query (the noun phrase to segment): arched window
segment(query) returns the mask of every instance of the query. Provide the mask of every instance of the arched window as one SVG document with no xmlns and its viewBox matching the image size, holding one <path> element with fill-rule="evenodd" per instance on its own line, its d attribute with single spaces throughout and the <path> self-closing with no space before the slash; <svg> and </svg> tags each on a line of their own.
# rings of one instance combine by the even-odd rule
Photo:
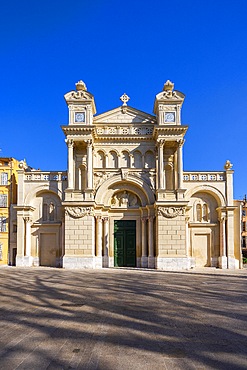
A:
<svg viewBox="0 0 247 370">
<path fill-rule="evenodd" d="M 122 158 L 121 163 L 123 168 L 124 167 L 126 168 L 130 167 L 130 162 L 129 153 L 127 151 L 123 151 L 122 154 Z"/>
<path fill-rule="evenodd" d="M 140 152 L 139 151 L 135 151 L 134 154 L 134 167 L 137 168 L 142 168 L 142 156 Z"/>
<path fill-rule="evenodd" d="M 115 152 L 111 151 L 109 154 L 109 168 L 117 168 L 118 164 L 117 155 Z"/>
<path fill-rule="evenodd" d="M 105 166 L 105 157 L 103 152 L 101 151 L 98 152 L 97 164 L 99 168 L 104 168 Z"/>
<path fill-rule="evenodd" d="M 154 168 L 155 166 L 154 154 L 150 151 L 147 151 L 145 154 L 145 168 Z"/>
</svg>

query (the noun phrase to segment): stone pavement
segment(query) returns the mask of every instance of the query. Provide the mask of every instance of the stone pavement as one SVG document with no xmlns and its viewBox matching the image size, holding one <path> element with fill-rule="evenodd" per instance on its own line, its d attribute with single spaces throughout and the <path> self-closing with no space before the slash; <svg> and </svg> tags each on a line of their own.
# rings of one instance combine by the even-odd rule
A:
<svg viewBox="0 0 247 370">
<path fill-rule="evenodd" d="M 133 269 L 73 270 L 42 268 L 24 268 L 6 267 L 0 269 L 0 370 L 21 369 L 91 369 L 106 370 L 205 369 L 247 369 L 247 293 L 247 270 L 227 271 L 213 269 L 195 270 L 188 272 L 168 272 L 151 270 Z"/>
</svg>

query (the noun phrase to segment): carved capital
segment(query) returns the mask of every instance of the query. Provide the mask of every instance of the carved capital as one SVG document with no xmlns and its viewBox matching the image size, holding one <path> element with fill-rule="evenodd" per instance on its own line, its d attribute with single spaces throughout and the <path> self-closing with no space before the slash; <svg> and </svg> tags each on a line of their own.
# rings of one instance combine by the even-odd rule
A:
<svg viewBox="0 0 247 370">
<path fill-rule="evenodd" d="M 32 223 L 32 218 L 29 216 L 24 216 L 23 219 L 26 223 Z"/>
<path fill-rule="evenodd" d="M 70 148 L 72 147 L 73 149 L 74 144 L 74 140 L 72 139 L 66 139 L 65 141 L 69 149 Z"/>
<path fill-rule="evenodd" d="M 179 149 L 180 148 L 182 147 L 185 141 L 184 139 L 180 139 L 178 140 L 177 141 Z"/>
</svg>

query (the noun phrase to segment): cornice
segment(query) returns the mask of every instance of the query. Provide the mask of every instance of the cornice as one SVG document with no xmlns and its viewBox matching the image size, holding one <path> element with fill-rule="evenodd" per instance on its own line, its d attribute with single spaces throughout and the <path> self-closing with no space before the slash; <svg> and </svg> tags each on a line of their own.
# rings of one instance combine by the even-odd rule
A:
<svg viewBox="0 0 247 370">
<path fill-rule="evenodd" d="M 184 126 L 178 125 L 174 126 L 168 125 L 170 126 L 154 126 L 154 130 L 153 135 L 155 138 L 162 135 L 167 136 L 178 136 L 182 135 L 184 136 L 188 129 L 188 126 Z"/>
<path fill-rule="evenodd" d="M 71 135 L 76 134 L 74 135 L 83 134 L 87 133 L 86 134 L 94 132 L 95 128 L 95 126 L 76 125 L 75 125 L 69 125 L 65 126 L 61 126 L 62 129 L 66 136 L 67 135 Z"/>
</svg>

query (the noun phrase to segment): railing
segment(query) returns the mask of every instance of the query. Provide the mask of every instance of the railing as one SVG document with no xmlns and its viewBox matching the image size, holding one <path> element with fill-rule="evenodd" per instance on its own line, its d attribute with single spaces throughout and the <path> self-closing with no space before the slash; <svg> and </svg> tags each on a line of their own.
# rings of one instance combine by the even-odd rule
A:
<svg viewBox="0 0 247 370">
<path fill-rule="evenodd" d="M 196 181 L 202 182 L 200 181 L 207 182 L 213 182 L 215 181 L 220 182 L 218 181 L 224 182 L 225 180 L 225 172 L 183 172 L 183 181 L 186 182 L 198 182 Z"/>
<path fill-rule="evenodd" d="M 35 171 L 33 172 L 29 172 L 25 174 L 25 181 L 67 181 L 67 172 L 47 172 Z"/>
<path fill-rule="evenodd" d="M 150 125 L 146 126 L 140 126 L 136 127 L 128 126 L 123 126 L 117 125 L 119 126 L 106 126 L 97 128 L 97 134 L 100 135 L 152 135 L 153 133 L 153 126 Z"/>
</svg>

